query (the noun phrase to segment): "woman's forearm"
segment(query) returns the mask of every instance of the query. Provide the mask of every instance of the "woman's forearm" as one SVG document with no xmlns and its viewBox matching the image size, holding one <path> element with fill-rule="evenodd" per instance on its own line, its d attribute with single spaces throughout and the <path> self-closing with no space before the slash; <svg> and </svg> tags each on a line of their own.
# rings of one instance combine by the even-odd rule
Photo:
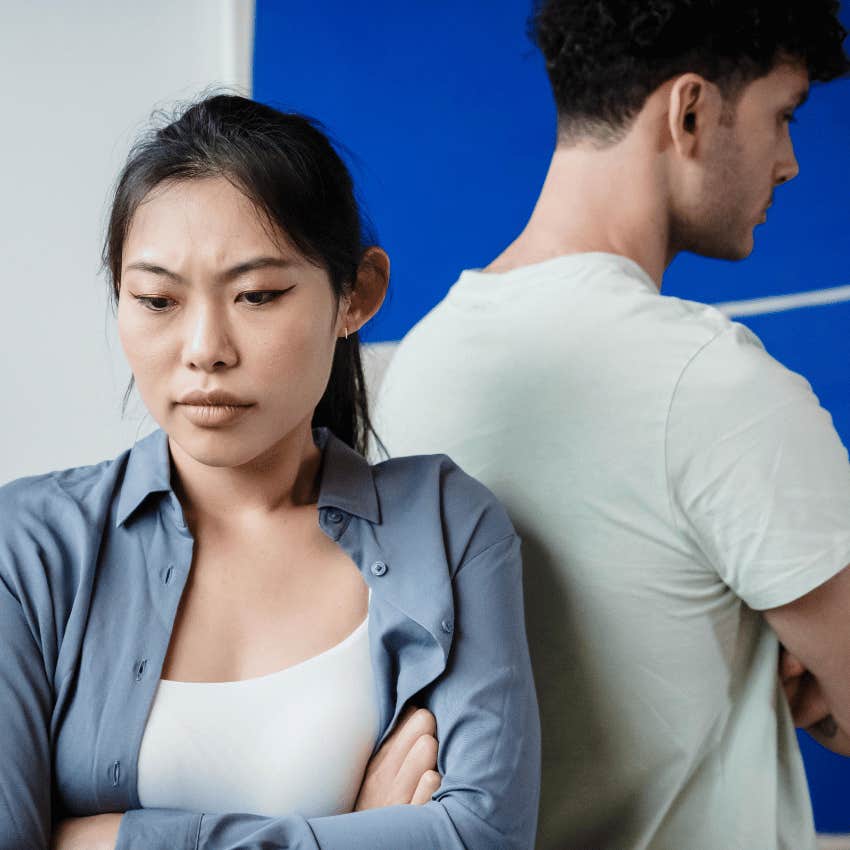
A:
<svg viewBox="0 0 850 850">
<path fill-rule="evenodd" d="M 123 816 L 119 813 L 111 813 L 86 817 L 68 818 L 59 822 L 53 833 L 51 844 L 51 850 L 114 850 Z"/>
</svg>

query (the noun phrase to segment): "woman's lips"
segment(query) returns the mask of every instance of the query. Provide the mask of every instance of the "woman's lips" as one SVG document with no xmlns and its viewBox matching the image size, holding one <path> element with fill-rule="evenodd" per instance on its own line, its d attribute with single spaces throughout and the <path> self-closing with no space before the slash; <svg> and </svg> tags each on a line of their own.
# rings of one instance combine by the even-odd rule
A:
<svg viewBox="0 0 850 850">
<path fill-rule="evenodd" d="M 219 405 L 178 403 L 178 407 L 181 412 L 189 421 L 198 426 L 205 427 L 212 427 L 231 424 L 250 410 L 253 405 Z"/>
<path fill-rule="evenodd" d="M 216 389 L 214 390 L 195 390 L 186 393 L 177 400 L 179 404 L 219 406 L 250 406 L 251 403 L 223 390 Z"/>
</svg>

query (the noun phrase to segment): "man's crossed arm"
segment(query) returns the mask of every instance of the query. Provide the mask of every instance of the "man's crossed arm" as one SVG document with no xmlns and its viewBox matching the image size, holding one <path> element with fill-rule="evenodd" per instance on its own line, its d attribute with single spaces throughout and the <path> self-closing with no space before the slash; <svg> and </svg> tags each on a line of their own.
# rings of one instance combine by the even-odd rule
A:
<svg viewBox="0 0 850 850">
<path fill-rule="evenodd" d="M 850 565 L 830 580 L 794 602 L 763 612 L 784 646 L 780 666 L 780 676 L 797 726 L 803 728 L 824 747 L 850 757 Z"/>
</svg>

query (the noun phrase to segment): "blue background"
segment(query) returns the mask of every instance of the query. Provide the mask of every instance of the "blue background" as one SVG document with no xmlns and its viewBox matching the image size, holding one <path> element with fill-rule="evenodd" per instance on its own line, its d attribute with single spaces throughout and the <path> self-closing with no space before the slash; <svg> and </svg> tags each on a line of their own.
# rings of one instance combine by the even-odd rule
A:
<svg viewBox="0 0 850 850">
<path fill-rule="evenodd" d="M 254 96 L 261 101 L 318 117 L 344 147 L 363 201 L 393 262 L 391 297 L 364 336 L 371 341 L 397 340 L 446 293 L 461 269 L 485 265 L 511 241 L 527 220 L 546 172 L 554 140 L 555 114 L 541 58 L 526 35 L 530 0 L 434 0 L 403 3 L 373 0 L 366 6 L 341 0 L 256 0 Z M 664 293 L 707 302 L 724 302 L 849 284 L 850 82 L 845 80 L 814 89 L 793 130 L 802 175 L 777 191 L 768 226 L 758 228 L 754 255 L 742 263 L 727 263 L 683 255 L 674 262 L 665 280 Z M 745 318 L 775 357 L 807 377 L 831 414 L 846 446 L 850 444 L 850 333 L 850 303 Z M 850 832 L 850 761 L 830 754 L 801 734 L 818 829 L 825 832 Z M 846 27 L 850 22 L 848 2 L 841 7 Z"/>
</svg>

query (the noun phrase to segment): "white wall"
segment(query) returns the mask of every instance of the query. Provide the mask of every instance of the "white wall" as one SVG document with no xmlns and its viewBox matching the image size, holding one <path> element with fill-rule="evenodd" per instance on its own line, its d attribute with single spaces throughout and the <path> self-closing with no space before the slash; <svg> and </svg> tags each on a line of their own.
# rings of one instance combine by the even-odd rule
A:
<svg viewBox="0 0 850 850">
<path fill-rule="evenodd" d="M 91 0 L 64 3 L 57 0 L 0 0 L 0 191 L 0 483 L 22 475 L 98 461 L 116 454 L 153 426 L 136 400 L 122 420 L 119 406 L 130 374 L 119 348 L 99 261 L 109 192 L 131 143 L 155 106 L 169 108 L 177 101 L 191 99 L 211 84 L 250 93 L 254 0 Z"/>
</svg>

